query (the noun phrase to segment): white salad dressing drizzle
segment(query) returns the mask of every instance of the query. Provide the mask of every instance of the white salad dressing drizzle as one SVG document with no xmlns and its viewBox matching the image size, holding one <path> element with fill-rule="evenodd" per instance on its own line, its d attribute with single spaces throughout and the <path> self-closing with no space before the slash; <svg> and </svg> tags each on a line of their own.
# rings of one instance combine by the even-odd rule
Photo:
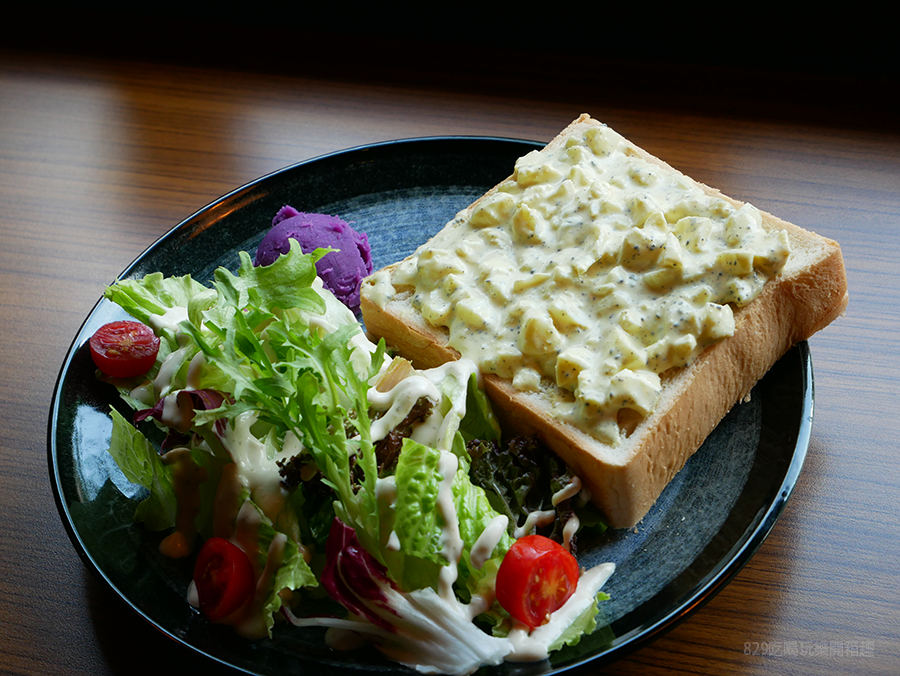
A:
<svg viewBox="0 0 900 676">
<path fill-rule="evenodd" d="M 253 499 L 267 517 L 274 521 L 288 496 L 281 483 L 282 479 L 277 463 L 279 459 L 289 460 L 291 449 L 283 449 L 270 459 L 265 445 L 251 433 L 251 428 L 258 418 L 254 411 L 246 411 L 236 416 L 226 428 L 225 434 L 221 437 L 223 445 L 229 452 L 237 468 L 235 479 L 250 490 Z"/>
<path fill-rule="evenodd" d="M 448 451 L 441 451 L 439 463 L 439 472 L 442 477 L 437 499 L 437 511 L 443 521 L 441 537 L 441 554 L 449 564 L 441 568 L 439 579 L 439 595 L 454 609 L 459 610 L 459 603 L 452 588 L 458 576 L 458 564 L 464 548 L 464 544 L 460 536 L 458 516 L 453 498 L 452 485 L 458 466 L 458 459 L 454 454 Z"/>
<path fill-rule="evenodd" d="M 508 525 L 509 520 L 506 515 L 496 515 L 488 524 L 479 536 L 470 551 L 470 561 L 473 567 L 477 569 L 481 569 L 485 562 L 490 559 L 498 543 L 505 533 Z"/>
<path fill-rule="evenodd" d="M 200 383 L 200 379 L 202 375 L 202 369 L 206 362 L 204 353 L 201 351 L 196 352 L 189 365 L 186 378 L 186 384 L 185 389 L 190 390 L 194 390 L 199 389 Z"/>
<path fill-rule="evenodd" d="M 176 335 L 180 333 L 179 324 L 183 321 L 187 321 L 189 318 L 187 307 L 175 306 L 167 309 L 163 315 L 151 315 L 148 320 L 148 323 L 157 335 L 163 331 L 169 331 Z"/>
<path fill-rule="evenodd" d="M 579 477 L 574 476 L 569 484 L 555 493 L 550 500 L 555 508 L 559 504 L 580 494 L 582 490 L 582 483 Z M 577 516 L 573 512 L 563 527 L 563 540 L 562 544 L 567 551 L 571 551 L 573 538 L 577 532 L 580 522 Z"/>
<path fill-rule="evenodd" d="M 373 408 L 380 412 L 384 412 L 382 416 L 371 423 L 371 436 L 373 441 L 379 441 L 384 438 L 408 416 L 413 407 L 420 398 L 427 397 L 435 401 L 440 400 L 440 392 L 434 383 L 426 377 L 421 375 L 416 375 L 405 378 L 388 392 L 380 392 L 374 386 L 368 390 L 368 401 Z"/>
<path fill-rule="evenodd" d="M 538 510 L 528 513 L 525 522 L 514 530 L 514 537 L 518 539 L 527 535 L 534 533 L 536 529 L 553 523 L 557 516 L 556 510 Z M 565 500 L 575 497 L 582 491 L 582 481 L 576 476 L 564 487 L 551 496 L 551 504 L 555 507 Z M 572 514 L 563 529 L 563 546 L 570 551 L 572 539 L 577 531 L 580 523 L 576 515 Z"/>
<path fill-rule="evenodd" d="M 573 513 L 566 522 L 563 528 L 562 538 L 563 540 L 562 544 L 566 550 L 571 552 L 573 539 L 576 534 L 580 524 L 578 517 Z"/>
<path fill-rule="evenodd" d="M 187 431 L 184 428 L 187 423 L 189 428 L 190 414 L 193 409 L 187 412 L 183 410 L 177 394 L 173 394 L 163 398 L 163 407 L 161 415 L 161 420 L 167 427 L 182 431 Z"/>
<path fill-rule="evenodd" d="M 187 355 L 193 348 L 192 344 L 184 337 L 179 327 L 180 322 L 188 320 L 188 313 L 187 308 L 176 306 L 166 310 L 163 315 L 150 315 L 148 323 L 157 335 L 165 331 L 170 332 L 175 335 L 180 347 L 165 357 L 153 382 L 154 391 L 158 398 L 165 396 L 171 387 L 173 379 Z"/>
<path fill-rule="evenodd" d="M 452 435 L 448 434 L 449 428 L 465 415 L 467 382 L 473 374 L 478 375 L 478 370 L 474 362 L 468 359 L 461 359 L 406 377 L 385 393 L 372 386 L 368 392 L 368 400 L 373 409 L 385 413 L 372 423 L 371 436 L 373 441 L 380 441 L 407 416 L 420 398 L 426 397 L 436 402 L 441 400 L 441 384 L 449 377 L 455 378 L 462 388 L 461 395 L 451 400 L 449 410 L 442 414 L 434 408 L 428 418 L 414 426 L 411 439 L 440 450 L 449 450 L 452 444 Z"/>
<path fill-rule="evenodd" d="M 190 344 L 185 344 L 169 354 L 164 359 L 156 376 L 153 381 L 153 385 L 156 396 L 161 398 L 167 395 L 171 388 L 175 376 L 185 360 L 187 354 L 191 352 L 193 348 Z"/>
<path fill-rule="evenodd" d="M 558 505 L 566 500 L 570 499 L 579 494 L 581 490 L 582 484 L 581 480 L 576 475 L 565 487 L 554 493 L 551 499 L 551 502 L 554 507 Z"/>
<path fill-rule="evenodd" d="M 290 494 L 283 487 L 278 465 L 278 460 L 285 460 L 300 452 L 303 446 L 292 432 L 286 433 L 282 449 L 270 458 L 265 445 L 250 432 L 257 419 L 256 412 L 248 411 L 237 415 L 227 427 L 221 438 L 223 445 L 230 454 L 233 461 L 223 467 L 215 498 L 214 521 L 214 535 L 228 539 L 235 539 L 238 528 L 235 524 L 248 517 L 245 511 L 251 503 L 247 501 L 241 502 L 241 496 L 244 489 L 249 491 L 253 502 L 271 522 L 278 523 L 280 514 Z M 299 536 L 295 533 L 293 537 L 302 556 L 308 561 L 312 554 L 299 541 Z"/>
<path fill-rule="evenodd" d="M 378 503 L 386 506 L 389 510 L 393 510 L 396 503 L 397 493 L 396 478 L 391 474 L 391 476 L 381 477 L 376 480 L 375 487 L 375 493 Z M 387 551 L 400 551 L 401 545 L 399 537 L 395 531 L 391 530 L 386 539 L 382 544 Z"/>
<path fill-rule="evenodd" d="M 536 510 L 528 514 L 524 523 L 516 528 L 513 535 L 517 539 L 533 533 L 537 528 L 551 524 L 556 518 L 556 510 Z"/>
<path fill-rule="evenodd" d="M 452 444 L 452 435 L 447 434 L 451 424 L 456 425 L 465 415 L 466 411 L 468 380 L 474 373 L 477 377 L 479 373 L 476 363 L 469 359 L 460 359 L 445 364 L 434 371 L 445 378 L 452 377 L 460 384 L 462 391 L 461 396 L 451 400 L 451 409 L 445 416 L 436 440 L 436 447 L 442 450 L 449 450 Z"/>
</svg>

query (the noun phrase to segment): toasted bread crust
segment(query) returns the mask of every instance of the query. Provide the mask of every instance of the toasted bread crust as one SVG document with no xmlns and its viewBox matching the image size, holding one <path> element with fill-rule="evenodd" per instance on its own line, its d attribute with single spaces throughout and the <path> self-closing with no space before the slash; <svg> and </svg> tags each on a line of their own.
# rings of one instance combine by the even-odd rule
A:
<svg viewBox="0 0 900 676">
<path fill-rule="evenodd" d="M 485 388 L 502 423 L 519 433 L 535 433 L 577 472 L 612 527 L 631 527 L 640 521 L 665 487 L 737 401 L 744 399 L 756 383 L 793 345 L 810 337 L 843 313 L 848 303 L 847 280 L 839 244 L 763 212 L 764 227 L 788 231 L 793 252 L 783 272 L 766 284 L 761 294 L 746 306 L 734 309 L 735 334 L 706 349 L 691 365 L 675 370 L 667 380 L 656 409 L 614 450 L 573 427 L 550 417 L 546 401 L 538 395 L 517 392 L 508 381 L 485 373 Z M 367 332 L 375 338 L 382 338 L 418 367 L 431 367 L 459 358 L 459 353 L 447 345 L 447 332 L 429 325 L 415 312 L 402 292 L 381 308 L 363 294 L 362 311 Z M 583 114 L 547 145 L 558 145 L 576 126 L 601 124 Z M 701 188 L 738 206 L 742 203 L 701 184 Z M 639 150 L 644 159 L 675 171 L 659 159 Z"/>
</svg>

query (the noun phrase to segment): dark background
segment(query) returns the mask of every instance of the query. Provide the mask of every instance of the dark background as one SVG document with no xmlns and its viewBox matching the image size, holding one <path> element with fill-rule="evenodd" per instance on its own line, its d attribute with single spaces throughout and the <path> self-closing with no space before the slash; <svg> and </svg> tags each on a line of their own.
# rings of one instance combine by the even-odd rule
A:
<svg viewBox="0 0 900 676">
<path fill-rule="evenodd" d="M 581 90 L 593 101 L 599 95 L 631 104 L 720 115 L 745 114 L 828 123 L 852 121 L 856 125 L 896 129 L 900 84 L 900 53 L 891 20 L 863 5 L 797 13 L 753 11 L 735 4 L 706 10 L 692 4 L 664 10 L 637 3 L 616 9 L 605 5 L 492 5 L 477 11 L 458 5 L 409 5 L 403 12 L 383 6 L 295 3 L 156 3 L 150 8 L 127 9 L 90 3 L 31 3 L 15 21 L 8 21 L 0 48 L 153 61 L 334 79 L 494 92 L 499 96 L 526 95 L 534 99 L 551 100 Z"/>
</svg>

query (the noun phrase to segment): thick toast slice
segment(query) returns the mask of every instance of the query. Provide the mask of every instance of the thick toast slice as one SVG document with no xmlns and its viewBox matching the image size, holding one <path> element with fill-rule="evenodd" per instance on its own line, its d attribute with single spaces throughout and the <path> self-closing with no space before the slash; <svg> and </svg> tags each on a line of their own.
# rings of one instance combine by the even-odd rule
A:
<svg viewBox="0 0 900 676">
<path fill-rule="evenodd" d="M 749 394 L 753 386 L 791 346 L 810 337 L 843 313 L 849 298 L 841 249 L 835 242 L 760 211 L 763 230 L 786 233 L 790 254 L 751 301 L 729 304 L 734 322 L 734 333 L 696 351 L 687 362 L 660 372 L 660 389 L 651 410 L 642 410 L 641 416 L 618 416 L 623 428 L 620 441 L 609 443 L 582 425 L 569 424 L 554 412 L 561 400 L 555 391 L 549 394 L 546 376 L 540 388 L 514 387 L 515 374 L 482 371 L 486 390 L 503 424 L 519 433 L 536 433 L 578 473 L 612 527 L 631 527 L 640 521 L 670 481 L 730 409 Z M 436 241 L 446 248 L 449 231 L 472 218 L 473 214 L 516 180 L 515 173 L 449 222 L 445 229 L 408 259 L 385 268 L 363 282 L 362 309 L 366 329 L 374 338 L 382 338 L 419 368 L 431 367 L 460 357 L 447 327 L 428 322 L 415 303 L 416 285 L 409 283 L 410 264 Z M 604 135 L 629 156 L 639 158 L 654 174 L 686 185 L 739 210 L 744 204 L 684 176 L 664 162 L 641 150 L 587 115 L 580 116 L 548 144 L 543 153 L 558 152 L 572 145 L 572 139 L 583 139 L 587 131 L 601 129 Z M 487 248 L 475 256 L 489 254 Z"/>
</svg>

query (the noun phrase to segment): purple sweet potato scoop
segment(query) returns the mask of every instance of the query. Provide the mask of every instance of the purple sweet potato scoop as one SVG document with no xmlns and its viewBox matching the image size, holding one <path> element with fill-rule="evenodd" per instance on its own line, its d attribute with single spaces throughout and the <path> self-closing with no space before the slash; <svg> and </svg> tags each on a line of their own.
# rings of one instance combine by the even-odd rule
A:
<svg viewBox="0 0 900 676">
<path fill-rule="evenodd" d="M 360 303 L 360 284 L 363 278 L 372 273 L 373 269 L 370 246 L 366 234 L 357 232 L 347 223 L 338 217 L 321 214 L 299 212 L 291 206 L 284 206 L 274 217 L 271 229 L 262 240 L 256 252 L 256 265 L 270 265 L 282 254 L 290 251 L 290 239 L 296 240 L 304 253 L 310 253 L 318 247 L 337 249 L 323 257 L 316 264 L 317 272 L 325 287 L 354 312 L 358 310 Z"/>
</svg>

